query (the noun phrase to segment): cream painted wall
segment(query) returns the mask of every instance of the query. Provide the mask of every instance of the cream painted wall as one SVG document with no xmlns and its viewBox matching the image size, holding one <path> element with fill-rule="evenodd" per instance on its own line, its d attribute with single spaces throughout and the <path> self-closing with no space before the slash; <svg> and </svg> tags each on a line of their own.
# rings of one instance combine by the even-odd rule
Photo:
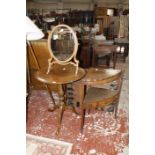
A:
<svg viewBox="0 0 155 155">
<path fill-rule="evenodd" d="M 73 10 L 91 10 L 94 8 L 92 7 L 91 9 L 91 4 L 87 3 L 82 3 L 84 4 L 79 3 L 73 4 L 75 3 L 70 3 L 66 4 L 65 2 L 64 7 L 65 8 L 71 8 Z"/>
<path fill-rule="evenodd" d="M 73 2 L 58 3 L 54 2 L 47 3 L 49 2 L 44 3 L 34 2 L 27 2 L 27 9 L 34 8 L 41 9 L 39 10 L 46 9 L 60 9 L 71 8 L 72 10 L 76 9 L 77 10 L 93 10 L 93 3 L 88 3 L 90 2 L 84 1 L 83 3 L 77 2 L 75 2 L 71 1 Z M 99 1 L 98 6 L 105 7 L 119 8 L 120 4 L 119 6 L 117 0 L 116 3 L 108 2 L 109 3 L 105 2 L 100 2 Z M 128 8 L 128 3 L 126 4 L 124 4 L 123 8 L 126 8 L 124 9 Z M 65 0 L 67 1 L 69 0 Z"/>
<path fill-rule="evenodd" d="M 56 3 L 41 3 L 31 2 L 27 2 L 26 7 L 28 8 L 26 9 L 36 8 L 41 10 L 42 9 L 57 9 L 58 8 L 58 4 Z"/>
<path fill-rule="evenodd" d="M 39 10 L 44 9 L 60 9 L 65 8 L 63 9 L 70 8 L 73 10 L 75 9 L 78 10 L 92 10 L 93 8 L 93 4 L 87 3 L 81 3 L 83 4 L 79 3 L 40 3 L 32 2 L 28 2 L 26 6 L 27 6 L 27 9 L 34 8 L 41 9 Z"/>
</svg>

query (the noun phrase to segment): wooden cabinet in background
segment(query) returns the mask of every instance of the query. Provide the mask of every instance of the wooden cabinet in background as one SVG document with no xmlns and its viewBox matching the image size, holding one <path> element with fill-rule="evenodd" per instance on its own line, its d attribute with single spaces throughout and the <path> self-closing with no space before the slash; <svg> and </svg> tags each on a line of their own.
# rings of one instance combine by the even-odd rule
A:
<svg viewBox="0 0 155 155">
<path fill-rule="evenodd" d="M 107 8 L 103 7 L 96 7 L 95 10 L 95 15 L 98 16 L 106 16 L 107 14 Z"/>
<path fill-rule="evenodd" d="M 38 61 L 40 68 L 47 68 L 48 64 L 48 59 L 50 58 L 50 54 L 48 49 L 47 40 L 48 39 L 40 39 L 42 40 L 32 41 L 31 40 L 31 45 L 34 53 Z M 37 90 L 41 90 L 46 89 L 45 85 L 37 80 L 36 79 L 34 76 L 34 74 L 37 70 L 37 66 L 31 50 L 28 45 L 28 55 L 31 77 L 31 81 L 32 89 Z M 49 88 L 53 90 L 54 91 L 58 91 L 58 86 L 53 84 L 54 85 L 49 85 Z"/>
</svg>

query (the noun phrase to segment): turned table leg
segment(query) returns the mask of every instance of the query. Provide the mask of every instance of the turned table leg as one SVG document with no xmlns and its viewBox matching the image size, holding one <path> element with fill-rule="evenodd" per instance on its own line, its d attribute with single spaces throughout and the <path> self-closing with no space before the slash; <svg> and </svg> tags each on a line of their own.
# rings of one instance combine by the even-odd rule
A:
<svg viewBox="0 0 155 155">
<path fill-rule="evenodd" d="M 64 110 L 65 110 L 65 101 L 64 103 L 65 96 L 64 98 L 65 93 L 64 95 L 63 85 L 60 85 L 60 93 L 59 91 L 60 99 L 59 106 L 58 119 L 58 125 L 56 133 L 58 135 L 60 131 L 62 119 Z"/>
</svg>

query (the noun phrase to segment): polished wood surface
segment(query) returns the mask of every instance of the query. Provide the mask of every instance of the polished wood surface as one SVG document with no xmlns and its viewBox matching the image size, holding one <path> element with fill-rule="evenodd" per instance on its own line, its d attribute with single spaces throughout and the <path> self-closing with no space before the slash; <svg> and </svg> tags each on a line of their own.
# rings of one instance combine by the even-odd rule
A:
<svg viewBox="0 0 155 155">
<path fill-rule="evenodd" d="M 85 73 L 84 69 L 83 69 L 79 67 L 78 70 L 77 74 L 75 74 L 75 66 L 68 64 L 70 65 L 64 65 L 54 64 L 49 74 L 45 73 L 47 72 L 47 69 L 45 68 L 38 71 L 37 71 L 35 75 L 36 79 L 40 81 L 41 82 L 48 84 L 64 84 L 71 83 L 80 79 L 85 75 Z"/>
<path fill-rule="evenodd" d="M 93 87 L 89 89 L 88 90 L 85 97 L 82 107 L 85 108 L 93 108 L 91 107 L 95 108 L 99 106 L 102 107 L 108 105 L 110 103 L 111 103 L 118 98 L 118 91 L 112 91 L 107 89 L 101 88 L 97 88 Z"/>
<path fill-rule="evenodd" d="M 102 83 L 103 84 L 113 81 L 118 78 L 118 75 L 119 77 L 122 73 L 122 71 L 121 70 L 111 69 L 94 68 L 93 68 L 89 68 L 91 69 L 87 69 L 86 72 L 86 76 L 78 82 L 82 82 L 81 83 L 89 85 L 90 83 L 90 85 L 94 85 Z"/>
<path fill-rule="evenodd" d="M 119 46 L 117 45 L 111 45 L 97 44 L 99 45 L 94 45 L 94 48 L 98 50 L 97 51 L 99 54 L 102 50 L 103 51 L 107 52 L 116 51 Z"/>
<path fill-rule="evenodd" d="M 42 40 L 32 41 L 31 42 L 31 43 L 34 53 L 36 56 L 39 64 L 41 68 L 45 68 L 48 67 L 48 61 L 47 61 L 50 57 L 50 52 L 49 54 L 48 48 L 47 39 L 40 39 Z M 31 51 L 29 50 L 31 50 L 29 47 L 28 52 L 28 54 L 30 62 L 30 69 L 37 69 L 37 67 L 33 56 Z"/>
<path fill-rule="evenodd" d="M 92 49 L 91 40 L 81 39 L 80 42 L 81 42 L 79 47 L 80 51 L 79 49 L 79 54 L 80 66 L 84 68 L 88 68 L 92 66 Z"/>
</svg>

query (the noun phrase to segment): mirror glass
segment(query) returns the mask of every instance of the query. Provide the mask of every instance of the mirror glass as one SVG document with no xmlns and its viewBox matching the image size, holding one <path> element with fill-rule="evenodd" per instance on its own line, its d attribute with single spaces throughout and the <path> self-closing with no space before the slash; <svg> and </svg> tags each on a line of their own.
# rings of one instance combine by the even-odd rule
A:
<svg viewBox="0 0 155 155">
<path fill-rule="evenodd" d="M 69 29 L 65 27 L 60 26 L 62 27 L 57 27 L 52 34 L 51 39 L 51 49 L 53 53 L 54 57 L 60 61 L 64 61 L 69 59 L 72 55 L 74 50 L 74 40 L 73 35 Z"/>
</svg>

